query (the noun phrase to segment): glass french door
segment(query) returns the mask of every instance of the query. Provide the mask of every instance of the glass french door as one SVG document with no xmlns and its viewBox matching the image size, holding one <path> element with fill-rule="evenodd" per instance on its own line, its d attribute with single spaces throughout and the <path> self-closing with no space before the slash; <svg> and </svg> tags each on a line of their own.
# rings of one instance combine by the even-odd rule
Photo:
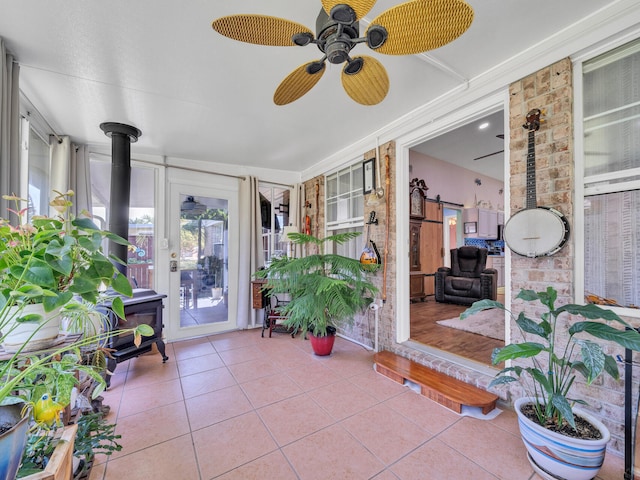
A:
<svg viewBox="0 0 640 480">
<path fill-rule="evenodd" d="M 170 173 L 169 189 L 170 193 L 169 258 L 170 314 L 165 323 L 168 339 L 173 340 L 194 337 L 236 329 L 237 263 L 237 188 L 229 187 L 229 181 L 225 182 L 212 175 L 189 172 L 179 172 L 180 177 L 196 176 L 190 179 L 177 179 Z"/>
</svg>

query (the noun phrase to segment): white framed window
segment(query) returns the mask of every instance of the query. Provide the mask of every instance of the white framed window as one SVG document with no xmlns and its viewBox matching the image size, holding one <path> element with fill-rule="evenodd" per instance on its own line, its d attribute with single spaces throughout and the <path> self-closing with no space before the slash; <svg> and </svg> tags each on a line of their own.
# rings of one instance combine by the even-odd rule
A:
<svg viewBox="0 0 640 480">
<path fill-rule="evenodd" d="M 157 208 L 155 204 L 157 169 L 133 161 L 131 168 L 131 185 L 136 187 L 132 190 L 129 208 L 129 217 L 128 240 L 132 245 L 127 252 L 127 275 L 134 287 L 155 289 L 156 279 L 154 275 L 155 270 L 156 224 Z M 92 199 L 91 212 L 95 223 L 102 229 L 108 229 L 110 222 L 110 198 L 112 165 L 109 157 L 93 153 L 90 156 L 90 164 Z M 102 247 L 108 251 L 107 241 Z"/>
<path fill-rule="evenodd" d="M 288 188 L 278 186 L 266 183 L 260 183 L 259 188 L 261 209 L 262 225 L 262 242 L 265 265 L 269 265 L 271 259 L 287 255 L 287 242 L 283 242 L 283 229 L 289 222 L 290 192 Z"/>
<path fill-rule="evenodd" d="M 364 217 L 363 172 L 362 162 L 357 163 L 326 176 L 325 180 L 326 190 L 326 226 L 328 235 L 347 232 L 363 232 Z M 333 246 L 333 253 L 335 253 L 354 258 L 359 258 L 364 240 L 360 236 L 344 244 Z"/>
<path fill-rule="evenodd" d="M 576 205 L 584 208 L 576 214 L 577 225 L 582 227 L 583 238 L 578 234 L 578 252 L 582 252 L 582 265 L 577 265 L 577 295 L 584 294 L 585 301 L 620 307 L 626 315 L 640 316 L 640 252 L 640 38 L 584 61 L 580 64 L 576 75 L 577 109 L 576 121 L 577 131 L 580 135 L 581 146 L 577 171 Z"/>
<path fill-rule="evenodd" d="M 21 181 L 21 190 L 26 189 L 26 196 L 23 191 L 19 194 L 28 200 L 27 222 L 37 215 L 49 215 L 50 187 L 50 150 L 48 141 L 37 131 L 27 117 L 21 115 L 21 155 L 22 169 L 26 172 Z"/>
</svg>

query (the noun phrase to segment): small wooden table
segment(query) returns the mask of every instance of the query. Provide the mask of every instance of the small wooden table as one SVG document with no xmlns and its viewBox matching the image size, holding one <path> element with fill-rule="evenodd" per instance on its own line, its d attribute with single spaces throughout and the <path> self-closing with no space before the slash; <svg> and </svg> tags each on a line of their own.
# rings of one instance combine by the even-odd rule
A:
<svg viewBox="0 0 640 480">
<path fill-rule="evenodd" d="M 266 293 L 263 289 L 267 282 L 267 280 L 263 279 L 251 280 L 252 288 L 252 305 L 254 309 L 262 309 L 266 307 L 268 301 Z"/>
<path fill-rule="evenodd" d="M 264 331 L 269 330 L 269 338 L 278 325 L 282 328 L 278 332 L 295 334 L 291 329 L 279 323 L 287 318 L 279 313 L 279 308 L 288 301 L 280 299 L 274 295 L 269 296 L 264 288 L 267 282 L 266 279 L 251 280 L 252 288 L 252 305 L 254 309 L 264 309 L 264 313 L 263 326 L 261 335 L 264 337 Z"/>
</svg>

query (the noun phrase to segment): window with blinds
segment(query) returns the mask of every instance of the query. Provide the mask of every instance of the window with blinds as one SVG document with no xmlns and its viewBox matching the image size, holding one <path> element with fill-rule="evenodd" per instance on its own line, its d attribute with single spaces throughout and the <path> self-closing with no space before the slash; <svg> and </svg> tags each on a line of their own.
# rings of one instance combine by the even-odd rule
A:
<svg viewBox="0 0 640 480">
<path fill-rule="evenodd" d="M 582 70 L 583 102 L 584 164 L 584 290 L 587 301 L 631 308 L 640 306 L 640 249 L 637 244 L 640 237 L 640 40 L 636 40 L 583 63 Z"/>
</svg>

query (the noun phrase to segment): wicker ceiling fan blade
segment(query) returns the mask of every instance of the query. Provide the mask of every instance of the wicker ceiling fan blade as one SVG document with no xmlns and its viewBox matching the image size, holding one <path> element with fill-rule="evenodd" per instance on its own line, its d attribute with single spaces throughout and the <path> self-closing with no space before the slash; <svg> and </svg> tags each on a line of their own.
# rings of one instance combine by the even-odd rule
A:
<svg viewBox="0 0 640 480">
<path fill-rule="evenodd" d="M 367 14 L 375 4 L 377 0 L 351 0 L 347 4 L 356 12 L 356 20 L 359 20 Z M 330 15 L 331 10 L 334 6 L 347 3 L 346 0 L 322 0 L 323 8 L 328 15 Z"/>
<path fill-rule="evenodd" d="M 314 38 L 313 32 L 305 26 L 298 23 L 277 17 L 261 15 L 247 14 L 239 14 L 222 17 L 217 19 L 212 22 L 212 28 L 222 35 L 232 39 L 244 42 L 262 45 L 273 46 L 293 46 L 297 45 L 291 40 L 294 34 L 301 33 L 307 34 Z"/>
<path fill-rule="evenodd" d="M 341 78 L 343 87 L 348 95 L 355 101 L 363 105 L 375 105 L 381 102 L 387 95 L 389 88 L 389 79 L 385 68 L 379 61 L 372 57 L 366 56 L 354 57 L 354 60 L 361 59 L 364 61 L 362 67 L 356 74 L 350 74 L 343 70 Z"/>
<path fill-rule="evenodd" d="M 388 9 L 373 20 L 368 28 L 378 24 L 388 31 L 388 37 L 385 43 L 374 51 L 392 55 L 402 55 L 415 54 L 441 47 L 454 40 L 464 33 L 471 25 L 474 15 L 473 9 L 463 0 L 412 0 Z"/>
<path fill-rule="evenodd" d="M 288 104 L 298 99 L 307 93 L 320 79 L 326 70 L 324 62 L 321 63 L 317 61 L 301 65 L 289 74 L 279 85 L 274 94 L 273 100 L 275 104 L 280 106 Z M 311 71 L 316 73 L 309 73 L 311 65 Z"/>
</svg>

